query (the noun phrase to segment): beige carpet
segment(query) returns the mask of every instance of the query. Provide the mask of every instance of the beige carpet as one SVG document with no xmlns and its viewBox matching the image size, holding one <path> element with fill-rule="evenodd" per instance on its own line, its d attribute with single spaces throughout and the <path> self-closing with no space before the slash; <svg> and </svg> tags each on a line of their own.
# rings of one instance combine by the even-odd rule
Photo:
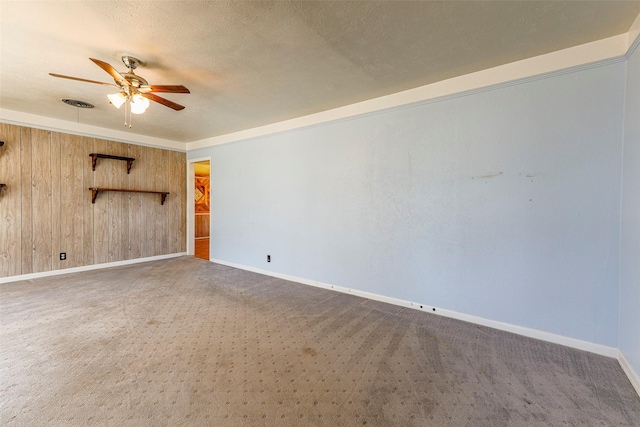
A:
<svg viewBox="0 0 640 427">
<path fill-rule="evenodd" d="M 640 426 L 640 400 L 615 360 L 437 316 L 229 268 L 191 257 L 175 259 L 0 285 L 1 354 L 0 367 L 0 424 L 10 426 L 500 426 L 549 426 L 572 425 Z"/>
</svg>

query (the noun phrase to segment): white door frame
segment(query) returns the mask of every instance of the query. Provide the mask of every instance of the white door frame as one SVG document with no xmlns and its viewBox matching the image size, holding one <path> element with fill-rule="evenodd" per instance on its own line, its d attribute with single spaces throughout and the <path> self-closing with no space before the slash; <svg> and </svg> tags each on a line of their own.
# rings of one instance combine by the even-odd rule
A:
<svg viewBox="0 0 640 427">
<path fill-rule="evenodd" d="M 203 157 L 201 158 L 187 159 L 187 220 L 186 243 L 187 255 L 195 256 L 195 174 L 195 163 L 208 161 L 211 166 L 211 157 Z M 211 209 L 210 205 L 210 220 L 209 229 L 211 230 L 211 222 L 212 220 Z M 211 231 L 210 232 L 210 243 L 211 241 Z"/>
</svg>

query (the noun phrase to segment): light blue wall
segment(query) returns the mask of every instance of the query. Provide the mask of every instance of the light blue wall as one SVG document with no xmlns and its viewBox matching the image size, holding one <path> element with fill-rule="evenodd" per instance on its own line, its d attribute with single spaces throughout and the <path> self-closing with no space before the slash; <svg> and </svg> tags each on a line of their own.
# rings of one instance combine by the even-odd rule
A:
<svg viewBox="0 0 640 427">
<path fill-rule="evenodd" d="M 617 63 L 512 86 L 190 152 L 188 158 L 211 156 L 212 230 L 212 258 L 421 303 L 614 347 L 618 347 L 620 185 L 625 77 L 625 63 Z M 274 260 L 267 265 L 266 254 Z"/>
<path fill-rule="evenodd" d="M 627 63 L 627 80 L 625 111 L 623 176 L 622 185 L 621 241 L 620 288 L 620 316 L 619 347 L 636 372 L 640 374 L 640 48 L 637 48 Z"/>
</svg>

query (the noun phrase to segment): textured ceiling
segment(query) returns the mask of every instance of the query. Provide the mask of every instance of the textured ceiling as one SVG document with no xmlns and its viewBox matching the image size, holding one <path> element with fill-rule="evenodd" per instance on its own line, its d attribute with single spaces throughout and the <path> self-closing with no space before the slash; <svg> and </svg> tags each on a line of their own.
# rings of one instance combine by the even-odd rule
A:
<svg viewBox="0 0 640 427">
<path fill-rule="evenodd" d="M 125 72 L 120 56 L 126 52 L 147 62 L 135 71 L 153 84 L 183 84 L 191 90 L 191 95 L 169 94 L 165 97 L 186 106 L 180 113 L 154 103 L 144 115 L 134 117 L 131 132 L 184 142 L 230 133 L 334 108 L 627 32 L 640 10 L 640 1 L 594 1 L 298 2 L 294 1 L 262 2 L 70 1 L 0 1 L 0 108 L 124 131 L 124 114 L 109 104 L 105 94 L 113 93 L 113 88 L 51 77 L 49 72 L 108 82 L 112 79 L 87 58 L 98 58 Z M 91 102 L 97 108 L 79 111 L 60 102 L 61 97 Z"/>
</svg>

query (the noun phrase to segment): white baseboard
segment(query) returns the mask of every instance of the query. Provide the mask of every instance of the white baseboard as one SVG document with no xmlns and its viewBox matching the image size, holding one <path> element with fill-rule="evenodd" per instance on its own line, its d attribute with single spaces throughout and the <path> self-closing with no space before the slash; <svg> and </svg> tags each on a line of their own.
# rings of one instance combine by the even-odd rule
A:
<svg viewBox="0 0 640 427">
<path fill-rule="evenodd" d="M 0 283 L 6 283 L 25 280 L 29 280 L 46 277 L 92 270 L 114 267 L 140 263 L 177 257 L 186 255 L 186 252 L 184 252 L 171 254 L 154 256 L 142 258 L 104 263 L 56 270 L 6 277 L 0 278 Z"/>
<path fill-rule="evenodd" d="M 640 395 L 640 376 L 635 371 L 622 352 L 623 351 L 619 351 L 618 358 L 620 365 L 627 376 L 639 397 Z"/>
<path fill-rule="evenodd" d="M 426 304 L 403 300 L 373 293 L 324 283 L 312 280 L 275 272 L 249 266 L 237 264 L 215 259 L 209 261 L 216 263 L 281 279 L 363 297 L 369 299 L 418 310 L 464 321 L 496 329 L 577 349 L 613 358 L 618 358 L 619 352 L 617 348 L 606 346 L 543 331 L 506 323 L 432 306 Z"/>
</svg>

